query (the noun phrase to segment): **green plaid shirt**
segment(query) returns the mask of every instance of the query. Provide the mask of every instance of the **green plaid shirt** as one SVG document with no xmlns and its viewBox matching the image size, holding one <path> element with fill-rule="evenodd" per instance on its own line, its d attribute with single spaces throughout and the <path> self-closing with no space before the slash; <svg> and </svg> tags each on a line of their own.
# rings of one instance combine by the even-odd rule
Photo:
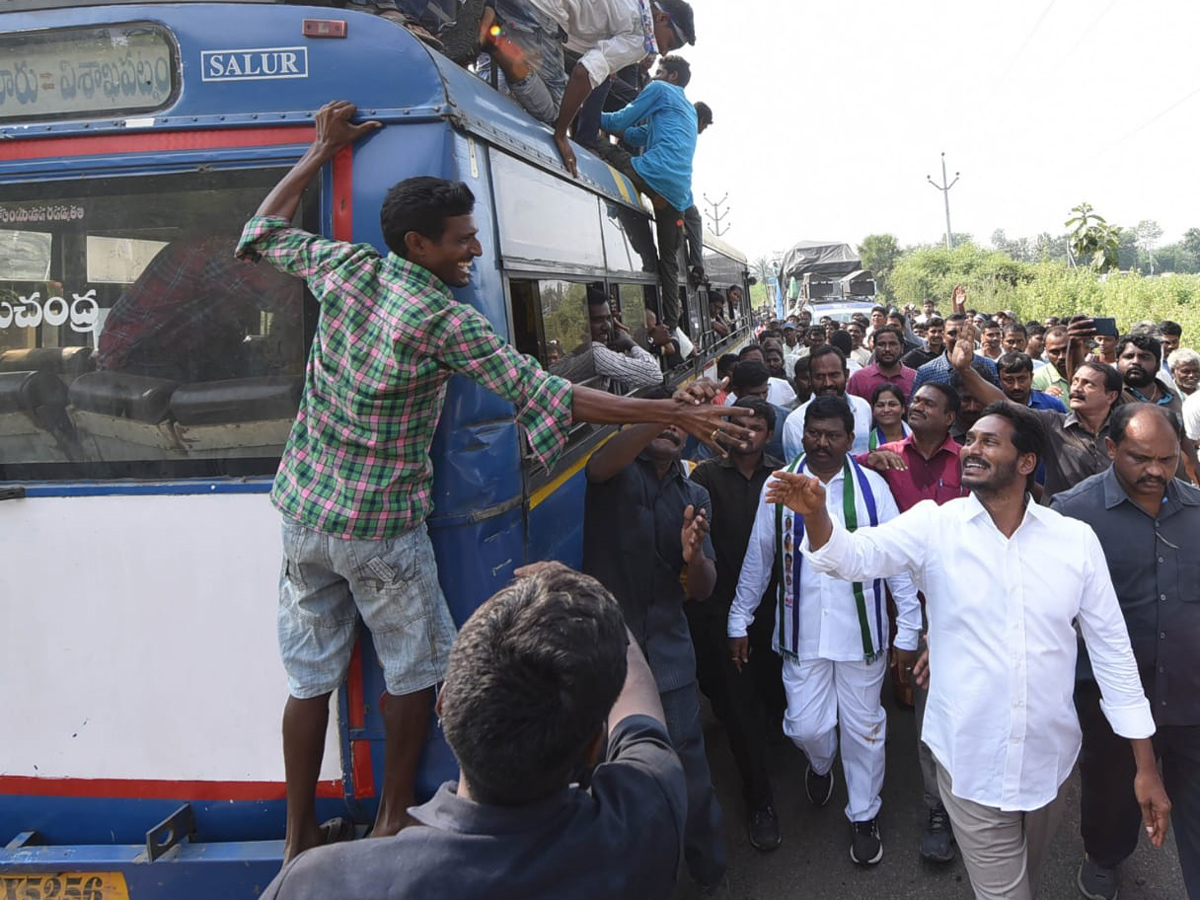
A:
<svg viewBox="0 0 1200 900">
<path fill-rule="evenodd" d="M 455 301 L 447 287 L 429 271 L 392 254 L 383 259 L 371 245 L 334 242 L 295 228 L 282 217 L 254 217 L 246 224 L 236 254 L 249 259 L 265 258 L 282 271 L 304 278 L 320 303 L 321 312 L 307 367 L 304 395 L 272 488 L 272 501 L 283 514 L 315 530 L 345 538 L 382 539 L 398 535 L 424 522 L 430 511 L 433 470 L 429 450 L 444 403 L 447 381 L 457 371 L 515 403 L 516 421 L 524 427 L 534 454 L 548 467 L 564 446 L 572 422 L 570 382 L 551 375 L 499 338 L 478 310 Z"/>
</svg>

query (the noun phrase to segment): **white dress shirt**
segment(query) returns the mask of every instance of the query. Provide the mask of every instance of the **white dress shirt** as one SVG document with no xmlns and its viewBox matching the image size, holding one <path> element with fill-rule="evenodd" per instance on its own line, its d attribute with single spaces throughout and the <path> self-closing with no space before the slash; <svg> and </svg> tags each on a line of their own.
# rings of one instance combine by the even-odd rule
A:
<svg viewBox="0 0 1200 900">
<path fill-rule="evenodd" d="M 798 598 L 791 608 L 799 613 L 799 641 L 795 654 L 800 661 L 820 659 L 842 662 L 862 662 L 865 656 L 852 580 L 844 580 L 818 572 L 813 566 L 801 564 Z M 728 637 L 744 637 L 772 577 L 776 542 L 775 505 L 761 502 L 758 509 L 728 620 Z M 917 649 L 922 620 L 921 608 L 910 575 L 904 571 L 887 579 L 898 609 L 896 647 L 907 650 Z M 876 473 L 864 468 L 877 504 L 879 523 L 887 522 L 900 514 L 885 480 Z M 840 471 L 825 484 L 827 509 L 831 517 L 844 525 L 844 472 Z M 875 646 L 886 650 L 888 643 L 888 620 L 885 612 L 878 624 L 874 614 L 869 579 L 862 579 L 868 600 L 868 618 Z M 765 602 L 775 603 L 776 598 L 768 597 Z M 870 526 L 859 517 L 863 527 Z"/>
<path fill-rule="evenodd" d="M 794 389 L 787 380 L 771 376 L 768 381 L 768 392 L 767 401 L 789 410 L 797 399 Z"/>
<path fill-rule="evenodd" d="M 768 393 L 766 398 L 767 402 L 783 408 L 785 410 L 789 410 L 795 402 L 797 397 L 793 388 L 786 380 L 771 376 L 768 380 Z M 731 407 L 738 398 L 731 392 L 724 400 L 723 405 Z"/>
<path fill-rule="evenodd" d="M 844 398 L 849 401 L 855 419 L 854 438 L 851 454 L 855 456 L 868 452 L 869 438 L 873 415 L 870 403 L 861 397 L 845 393 Z M 802 440 L 804 428 L 804 414 L 812 398 L 799 406 L 787 417 L 783 426 L 782 441 L 785 458 L 785 462 L 789 462 L 803 451 Z"/>
<path fill-rule="evenodd" d="M 813 553 L 806 538 L 800 547 L 814 568 L 850 579 L 909 572 L 927 600 L 931 681 L 922 738 L 951 777 L 955 796 L 1009 812 L 1037 810 L 1053 800 L 1074 766 L 1082 736 L 1073 702 L 1077 641 L 1073 623 L 1078 620 L 1103 695 L 1101 707 L 1116 735 L 1142 739 L 1155 733 L 1153 719 L 1140 682 L 1127 631 L 1099 541 L 1088 526 L 1030 501 L 1014 536 L 1006 539 L 974 495 L 940 505 L 925 500 L 886 524 L 849 534 L 835 522 L 832 539 Z"/>
<path fill-rule="evenodd" d="M 625 352 L 615 351 L 599 342 L 593 342 L 591 347 L 596 374 L 621 382 L 630 389 L 658 385 L 663 383 L 663 373 L 656 359 L 647 351 L 635 343 Z"/>
</svg>

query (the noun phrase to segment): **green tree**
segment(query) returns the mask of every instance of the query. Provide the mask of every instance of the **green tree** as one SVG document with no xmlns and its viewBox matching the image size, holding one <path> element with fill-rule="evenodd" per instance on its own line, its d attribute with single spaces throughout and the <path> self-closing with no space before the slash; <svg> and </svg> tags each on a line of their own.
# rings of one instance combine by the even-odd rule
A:
<svg viewBox="0 0 1200 900">
<path fill-rule="evenodd" d="M 1194 257 L 1200 260 L 1200 228 L 1191 228 L 1185 231 L 1181 244 L 1183 248 Z"/>
<path fill-rule="evenodd" d="M 1070 211 L 1075 214 L 1066 221 L 1065 226 L 1070 229 L 1070 244 L 1077 261 L 1102 272 L 1118 267 L 1119 236 L 1117 226 L 1110 226 L 1105 219 L 1094 212 L 1094 208 L 1088 202 L 1083 202 Z"/>
<path fill-rule="evenodd" d="M 890 282 L 890 276 L 897 262 L 903 255 L 896 236 L 884 233 L 868 235 L 857 248 L 864 268 L 871 271 L 875 279 L 877 292 L 890 300 L 893 294 Z"/>
<path fill-rule="evenodd" d="M 997 229 L 992 233 L 991 242 L 996 250 L 1007 254 L 1014 259 L 1023 262 L 1034 262 L 1034 255 L 1028 238 L 1008 239 L 1003 229 Z"/>
<path fill-rule="evenodd" d="M 1149 273 L 1152 277 L 1155 268 L 1154 249 L 1163 234 L 1163 230 L 1159 224 L 1152 220 L 1141 220 L 1135 228 L 1139 249 L 1145 254 L 1149 268 Z"/>
<path fill-rule="evenodd" d="M 896 304 L 918 304 L 927 297 L 935 300 L 943 311 L 948 310 L 953 289 L 958 283 L 968 287 L 968 306 L 991 312 L 1010 307 L 1017 288 L 1033 277 L 1033 266 L 1013 259 L 1003 252 L 982 248 L 966 242 L 947 252 L 944 246 L 916 250 L 899 260 L 892 274 Z"/>
<path fill-rule="evenodd" d="M 761 284 L 765 285 L 770 278 L 776 275 L 776 271 L 770 259 L 766 255 L 762 255 L 753 260 L 750 266 L 750 273 L 756 277 Z"/>
</svg>

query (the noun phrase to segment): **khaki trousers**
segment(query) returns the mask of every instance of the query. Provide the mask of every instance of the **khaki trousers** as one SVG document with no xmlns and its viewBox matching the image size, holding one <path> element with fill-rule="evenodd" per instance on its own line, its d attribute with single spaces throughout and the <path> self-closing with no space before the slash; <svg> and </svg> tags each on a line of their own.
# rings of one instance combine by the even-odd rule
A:
<svg viewBox="0 0 1200 900">
<path fill-rule="evenodd" d="M 1036 894 L 1038 870 L 1062 818 L 1064 802 L 1062 792 L 1049 804 L 1037 810 L 1026 812 L 1006 812 L 954 796 L 950 775 L 942 765 L 937 763 L 937 779 L 942 801 L 949 815 L 977 900 L 1032 900 Z"/>
</svg>

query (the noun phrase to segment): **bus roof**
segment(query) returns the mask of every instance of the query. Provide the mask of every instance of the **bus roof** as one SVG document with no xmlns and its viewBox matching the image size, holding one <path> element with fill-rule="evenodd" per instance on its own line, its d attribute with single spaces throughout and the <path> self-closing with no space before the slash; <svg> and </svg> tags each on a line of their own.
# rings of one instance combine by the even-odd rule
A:
<svg viewBox="0 0 1200 900">
<path fill-rule="evenodd" d="M 184 3 L 58 3 L 47 0 L 13 0 L 0 11 L 0 33 L 9 48 L 17 46 L 23 32 L 40 32 L 39 40 L 56 29 L 102 27 L 128 23 L 162 25 L 173 33 L 178 55 L 173 76 L 178 81 L 170 102 L 146 116 L 122 118 L 119 113 L 25 121 L 0 107 L 0 140 L 152 130 L 185 130 L 310 124 L 318 106 L 331 99 L 347 99 L 357 104 L 361 115 L 392 125 L 441 120 L 559 176 L 565 174 L 549 128 L 531 118 L 514 101 L 496 91 L 472 73 L 424 45 L 405 28 L 385 18 L 356 10 L 284 4 L 275 0 L 228 4 L 190 0 Z M 275 79 L 213 79 L 207 67 L 214 54 L 260 53 L 274 49 L 300 51 L 304 62 L 301 75 Z M 641 200 L 629 180 L 585 150 L 577 153 L 581 183 L 612 201 L 642 210 Z M 343 39 L 311 38 L 302 33 L 305 19 L 345 20 L 347 34 Z"/>
<path fill-rule="evenodd" d="M 714 250 L 743 264 L 748 265 L 747 257 L 739 250 L 715 235 L 705 226 L 703 233 L 703 240 L 705 247 Z"/>
</svg>

